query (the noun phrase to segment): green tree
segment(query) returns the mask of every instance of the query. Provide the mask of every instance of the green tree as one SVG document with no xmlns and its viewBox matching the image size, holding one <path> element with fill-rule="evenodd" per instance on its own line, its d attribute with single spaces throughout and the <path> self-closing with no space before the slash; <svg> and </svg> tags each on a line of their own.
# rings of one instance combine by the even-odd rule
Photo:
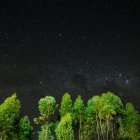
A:
<svg viewBox="0 0 140 140">
<path fill-rule="evenodd" d="M 94 139 L 95 125 L 95 121 L 93 117 L 85 117 L 84 121 L 82 125 L 81 134 L 82 135 L 81 140 L 89 140 Z"/>
<path fill-rule="evenodd" d="M 39 118 L 36 118 L 35 117 L 34 122 L 38 124 L 39 123 L 43 124 L 47 124 L 49 120 L 49 117 L 54 114 L 56 109 L 58 105 L 57 106 L 56 101 L 54 97 L 50 96 L 46 96 L 45 98 L 41 98 L 39 101 L 39 108 L 40 114 Z"/>
<path fill-rule="evenodd" d="M 19 136 L 21 140 L 29 140 L 31 138 L 33 130 L 33 127 L 32 127 L 30 122 L 28 116 L 25 116 L 20 120 L 19 125 Z"/>
<path fill-rule="evenodd" d="M 122 112 L 123 106 L 121 101 L 119 97 L 110 92 L 106 92 L 108 93 L 104 93 L 100 96 L 95 96 L 91 99 L 88 101 L 89 107 L 88 105 L 87 109 L 90 115 L 91 114 L 92 114 L 95 121 L 95 125 L 97 137 L 95 134 L 96 139 L 100 140 L 101 139 L 106 140 L 110 139 L 114 139 L 115 137 L 115 126 L 114 128 L 115 122 L 113 121 L 115 121 L 119 118 L 117 118 Z"/>
<path fill-rule="evenodd" d="M 101 97 L 103 98 L 103 102 L 106 104 L 111 105 L 114 107 L 114 111 L 118 114 L 120 113 L 121 115 L 123 110 L 123 105 L 121 99 L 113 93 L 111 92 L 106 92 L 108 93 L 103 93 Z"/>
<path fill-rule="evenodd" d="M 116 135 L 115 129 L 114 125 L 115 127 L 117 120 L 118 122 L 118 116 L 120 116 L 122 114 L 123 110 L 123 105 L 119 97 L 110 92 L 106 92 L 108 93 L 103 93 L 101 97 L 102 99 L 103 105 L 100 111 L 99 112 L 99 117 L 100 121 L 104 122 L 104 129 L 107 131 L 104 131 L 106 133 L 104 134 L 107 140 L 110 139 L 115 139 Z M 102 131 L 103 131 L 102 127 L 102 125 L 100 126 Z"/>
<path fill-rule="evenodd" d="M 62 98 L 60 109 L 59 112 L 60 110 L 60 115 L 61 117 L 68 113 L 72 112 L 72 102 L 70 94 L 66 93 L 65 93 Z"/>
<path fill-rule="evenodd" d="M 81 96 L 78 96 L 75 102 L 74 101 L 73 112 L 72 111 L 74 118 L 78 123 L 79 125 L 79 140 L 82 140 L 82 131 L 81 133 L 82 129 L 82 125 L 84 122 L 84 117 L 85 113 L 84 115 L 85 107 L 83 100 L 82 101 Z"/>
<path fill-rule="evenodd" d="M 66 115 L 62 117 L 58 125 L 57 126 L 55 131 L 56 133 L 57 140 L 74 140 L 74 131 L 72 125 L 72 118 L 70 113 L 67 113 Z"/>
<path fill-rule="evenodd" d="M 56 140 L 55 134 L 55 130 L 57 122 L 55 123 L 51 123 L 53 122 L 49 123 L 48 125 L 44 125 L 41 127 L 41 131 L 39 133 L 39 140 Z"/>
<path fill-rule="evenodd" d="M 93 135 L 95 131 L 95 118 L 93 113 L 94 103 L 92 99 L 89 99 L 87 103 L 87 105 L 84 111 L 84 121 L 82 125 L 82 140 L 89 140 L 94 137 L 93 136 Z"/>
<path fill-rule="evenodd" d="M 101 109 L 103 106 L 103 102 L 101 97 L 99 96 L 95 96 L 92 98 L 93 106 L 93 107 L 91 111 L 92 111 L 93 116 L 95 120 L 95 126 L 97 137 L 95 136 L 97 140 L 103 139 L 102 136 L 103 138 L 102 122 L 100 116 L 99 118 L 99 113 Z"/>
<path fill-rule="evenodd" d="M 53 132 L 50 121 L 49 118 L 50 120 L 50 116 L 54 114 L 58 105 L 57 103 L 56 105 L 56 101 L 54 97 L 50 96 L 45 96 L 47 97 L 43 98 L 40 99 L 38 105 L 39 103 L 39 107 L 38 107 L 40 112 L 40 116 L 39 117 L 34 119 L 34 122 L 37 124 L 41 124 L 41 131 L 40 131 L 38 136 L 39 140 L 43 140 L 48 139 L 53 140 L 54 135 L 52 135 Z"/>
<path fill-rule="evenodd" d="M 134 108 L 134 107 L 131 103 L 127 103 L 125 109 L 123 118 L 120 121 L 120 129 L 119 127 L 120 138 L 122 138 L 132 140 L 139 140 L 140 138 L 139 127 L 140 117 L 138 113 Z"/>
<path fill-rule="evenodd" d="M 10 97 L 5 100 L 3 104 L 0 105 L 0 138 L 3 139 L 12 139 L 12 137 L 17 130 L 17 125 L 19 118 L 20 114 L 20 110 L 21 106 L 20 107 L 20 102 L 17 98 L 16 93 L 14 94 Z"/>
</svg>

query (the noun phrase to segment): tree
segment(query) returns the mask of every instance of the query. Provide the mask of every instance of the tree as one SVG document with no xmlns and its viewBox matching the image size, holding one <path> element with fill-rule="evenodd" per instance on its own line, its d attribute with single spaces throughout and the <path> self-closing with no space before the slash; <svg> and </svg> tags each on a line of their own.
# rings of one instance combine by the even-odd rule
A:
<svg viewBox="0 0 140 140">
<path fill-rule="evenodd" d="M 74 140 L 74 131 L 72 125 L 72 118 L 70 113 L 67 113 L 66 115 L 62 117 L 58 125 L 57 126 L 55 131 L 56 133 L 57 140 Z"/>
<path fill-rule="evenodd" d="M 103 129 L 102 125 L 103 127 L 101 119 L 99 116 L 99 113 L 101 109 L 103 106 L 103 102 L 101 97 L 99 96 L 95 96 L 92 98 L 93 106 L 93 107 L 91 111 L 92 111 L 93 116 L 95 120 L 95 127 L 97 136 L 96 140 L 97 138 L 97 140 L 104 139 L 103 136 L 103 130 L 101 129 Z"/>
<path fill-rule="evenodd" d="M 38 139 L 41 140 L 56 140 L 55 133 L 55 127 L 56 129 L 57 122 L 55 123 L 52 122 L 47 125 L 45 125 L 41 126 L 41 132 L 40 130 Z"/>
<path fill-rule="evenodd" d="M 43 124 L 47 124 L 49 120 L 49 117 L 54 114 L 56 109 L 58 105 L 57 106 L 56 101 L 54 97 L 50 96 L 46 96 L 45 98 L 41 98 L 39 101 L 39 108 L 40 114 L 39 118 L 36 118 L 35 117 L 34 122 L 38 124 L 39 123 Z"/>
<path fill-rule="evenodd" d="M 94 104 L 93 100 L 91 99 L 89 99 L 87 103 L 87 106 L 85 107 L 84 114 L 84 121 L 82 125 L 82 140 L 90 140 L 92 137 L 93 139 L 93 135 L 95 131 L 95 120 L 93 112 Z"/>
<path fill-rule="evenodd" d="M 41 124 L 41 131 L 40 131 L 38 136 L 39 140 L 43 140 L 48 139 L 53 140 L 52 129 L 50 129 L 51 123 L 48 122 L 50 122 L 49 117 L 50 119 L 50 116 L 54 114 L 56 109 L 58 105 L 57 103 L 56 105 L 56 101 L 54 97 L 50 96 L 45 96 L 47 97 L 43 98 L 40 99 L 38 105 L 39 103 L 39 107 L 38 107 L 40 112 L 40 116 L 39 117 L 34 119 L 34 122 L 37 124 Z"/>
<path fill-rule="evenodd" d="M 140 117 L 138 113 L 134 108 L 134 107 L 131 103 L 127 103 L 125 108 L 124 113 L 123 119 L 120 120 L 120 126 L 119 130 L 120 138 L 135 140 L 136 140 L 140 139 L 139 126 Z"/>
<path fill-rule="evenodd" d="M 28 116 L 25 116 L 20 120 L 19 125 L 19 136 L 21 140 L 29 140 L 30 139 L 32 135 L 33 127 L 32 127 L 30 122 Z"/>
<path fill-rule="evenodd" d="M 110 139 L 114 139 L 116 137 L 115 134 L 116 136 L 115 127 L 113 127 L 117 124 L 118 118 L 122 113 L 123 111 L 123 105 L 119 97 L 110 92 L 106 92 L 108 93 L 103 93 L 101 97 L 102 99 L 103 105 L 99 113 L 99 117 L 101 121 L 102 120 L 104 122 L 104 126 L 106 130 L 107 131 L 103 131 L 105 132 L 105 136 L 107 140 L 110 138 Z"/>
<path fill-rule="evenodd" d="M 106 104 L 111 105 L 114 107 L 114 111 L 118 114 L 120 113 L 121 115 L 123 110 L 123 105 L 121 99 L 117 96 L 113 94 L 115 93 L 110 92 L 106 92 L 108 93 L 103 93 L 101 97 L 103 98 L 103 102 Z"/>
<path fill-rule="evenodd" d="M 79 125 L 79 140 L 82 140 L 82 131 L 81 133 L 82 129 L 82 125 L 84 121 L 84 117 L 85 113 L 84 115 L 85 106 L 83 100 L 82 101 L 81 96 L 78 96 L 75 102 L 74 101 L 73 112 L 72 111 L 74 118 L 78 123 Z"/>
<path fill-rule="evenodd" d="M 65 93 L 62 98 L 60 109 L 59 112 L 60 110 L 60 115 L 61 117 L 68 113 L 72 112 L 72 103 L 71 96 L 67 93 Z"/>
<path fill-rule="evenodd" d="M 119 97 L 110 92 L 106 92 L 108 93 L 104 93 L 100 96 L 95 96 L 91 99 L 88 101 L 89 107 L 87 109 L 90 115 L 91 114 L 92 114 L 94 119 L 95 119 L 95 124 L 96 132 L 97 136 L 95 136 L 97 140 L 104 139 L 102 140 L 114 139 L 115 137 L 115 127 L 114 129 L 115 122 L 113 121 L 116 121 L 118 116 L 122 113 L 122 110 L 123 106 L 121 101 Z"/>
<path fill-rule="evenodd" d="M 21 106 L 20 107 L 20 102 L 17 98 L 16 93 L 14 94 L 10 97 L 5 100 L 3 104 L 0 105 L 0 138 L 5 139 L 12 139 L 12 137 L 17 130 L 17 125 L 19 118 L 20 114 L 20 110 Z"/>
</svg>

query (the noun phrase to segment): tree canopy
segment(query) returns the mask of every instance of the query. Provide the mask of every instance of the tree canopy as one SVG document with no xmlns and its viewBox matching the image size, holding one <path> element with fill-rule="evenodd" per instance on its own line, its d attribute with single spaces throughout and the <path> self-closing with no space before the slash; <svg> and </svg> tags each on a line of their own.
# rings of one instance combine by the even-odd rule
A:
<svg viewBox="0 0 140 140">
<path fill-rule="evenodd" d="M 60 105 L 60 108 L 53 96 L 47 96 L 39 100 L 38 105 L 39 113 L 39 117 L 35 118 L 34 121 L 37 125 L 40 125 L 40 131 L 38 131 L 38 139 L 41 140 L 90 140 L 94 139 L 99 140 L 140 140 L 140 133 L 139 129 L 140 121 L 140 117 L 139 113 L 135 109 L 132 103 L 123 104 L 121 100 L 118 96 L 111 92 L 106 92 L 108 93 L 103 93 L 99 95 L 95 95 L 91 98 L 85 103 L 80 95 L 73 101 L 69 93 L 65 93 L 62 98 Z M 0 139 L 5 140 L 28 140 L 32 139 L 33 133 L 33 128 L 30 121 L 28 116 L 26 115 L 22 117 L 20 110 L 21 110 L 21 104 L 15 92 L 11 97 L 8 97 L 0 106 Z"/>
</svg>

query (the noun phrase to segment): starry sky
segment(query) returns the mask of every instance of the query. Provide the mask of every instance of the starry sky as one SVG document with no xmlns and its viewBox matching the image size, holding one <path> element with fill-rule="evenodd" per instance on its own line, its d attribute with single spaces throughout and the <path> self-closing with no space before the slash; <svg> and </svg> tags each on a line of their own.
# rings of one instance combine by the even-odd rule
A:
<svg viewBox="0 0 140 140">
<path fill-rule="evenodd" d="M 36 109 L 39 98 L 49 95 L 53 95 L 59 101 L 64 92 L 67 91 L 71 93 L 73 98 L 80 94 L 81 94 L 85 100 L 98 93 L 109 91 L 113 91 L 121 97 L 123 101 L 130 101 L 134 103 L 139 110 L 140 88 L 140 51 L 139 47 L 140 43 L 140 24 L 139 20 L 140 16 L 140 8 L 137 0 L 115 0 L 111 1 L 101 0 L 78 0 L 26 0 L 22 1 L 14 0 L 0 1 L 0 80 L 0 93 L 1 101 L 11 94 L 11 92 L 16 91 L 23 105 L 23 112 L 28 113 Z M 25 106 L 31 106 L 31 110 L 27 111 Z"/>
</svg>

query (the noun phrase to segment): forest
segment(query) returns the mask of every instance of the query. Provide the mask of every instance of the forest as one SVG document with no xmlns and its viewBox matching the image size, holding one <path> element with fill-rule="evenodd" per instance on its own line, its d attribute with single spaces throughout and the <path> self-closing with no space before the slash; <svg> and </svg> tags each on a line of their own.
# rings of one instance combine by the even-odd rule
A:
<svg viewBox="0 0 140 140">
<path fill-rule="evenodd" d="M 21 103 L 18 98 L 16 93 L 12 94 L 12 96 L 5 99 L 5 100 L 0 106 L 0 140 L 30 140 L 34 139 L 43 140 L 139 140 L 140 138 L 139 124 L 140 120 L 140 116 L 138 112 L 135 108 L 132 103 L 128 103 L 124 104 L 118 96 L 111 92 L 103 93 L 98 95 L 94 95 L 91 99 L 90 97 L 86 104 L 80 95 L 73 101 L 70 94 L 66 92 L 63 96 L 60 104 L 57 103 L 56 99 L 52 96 L 47 96 L 39 100 L 38 105 L 39 115 L 30 120 L 27 115 L 23 116 L 21 114 Z M 32 126 L 37 125 L 41 129 L 36 132 Z"/>
</svg>

